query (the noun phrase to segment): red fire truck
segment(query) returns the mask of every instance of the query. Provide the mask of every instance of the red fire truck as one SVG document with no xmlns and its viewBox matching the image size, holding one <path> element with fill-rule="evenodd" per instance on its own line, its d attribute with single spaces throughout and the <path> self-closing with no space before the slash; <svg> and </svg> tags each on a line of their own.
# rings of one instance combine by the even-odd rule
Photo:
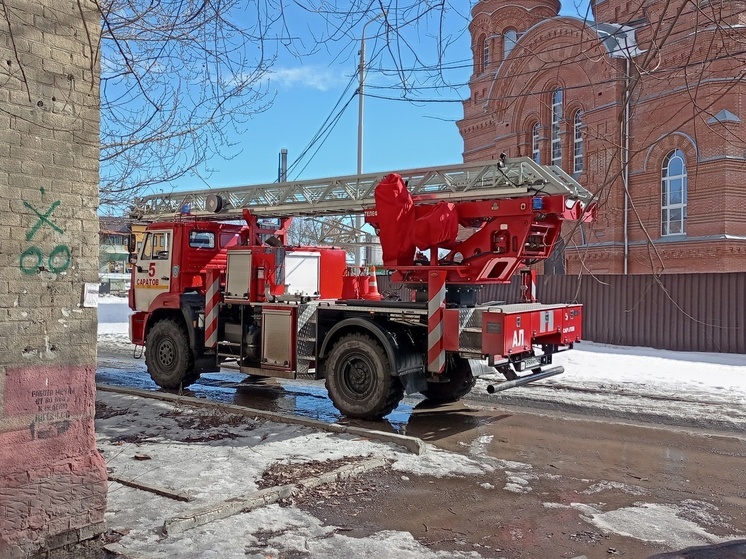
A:
<svg viewBox="0 0 746 559">
<path fill-rule="evenodd" d="M 334 406 L 346 416 L 373 419 L 388 415 L 406 394 L 419 393 L 436 402 L 456 401 L 466 395 L 476 383 L 469 360 L 482 358 L 506 377 L 493 391 L 522 385 L 564 372 L 562 367 L 552 366 L 552 354 L 572 347 L 581 337 L 581 304 L 540 304 L 535 300 L 534 271 L 524 267 L 549 257 L 565 220 L 588 221 L 594 216 L 593 196 L 559 167 L 538 165 L 529 158 L 505 159 L 426 169 L 147 196 L 136 201 L 132 217 L 148 224 L 141 248 L 132 257 L 130 340 L 143 347 L 150 377 L 162 388 L 175 389 L 194 383 L 202 373 L 230 368 L 252 376 L 323 379 Z M 380 239 L 384 267 L 393 283 L 407 287 L 412 300 L 383 300 L 375 288 L 376 275 L 348 264 L 346 249 L 330 246 L 289 246 L 288 228 L 293 218 L 359 214 Z M 519 302 L 478 304 L 477 295 L 482 286 L 508 282 L 521 268 L 524 288 Z"/>
</svg>

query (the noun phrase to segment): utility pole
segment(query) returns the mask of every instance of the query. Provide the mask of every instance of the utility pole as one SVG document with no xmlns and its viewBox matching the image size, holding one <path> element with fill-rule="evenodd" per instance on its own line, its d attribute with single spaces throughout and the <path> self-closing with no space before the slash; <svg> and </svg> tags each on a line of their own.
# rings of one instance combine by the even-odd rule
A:
<svg viewBox="0 0 746 559">
<path fill-rule="evenodd" d="M 282 148 L 280 152 L 279 158 L 278 171 L 278 182 L 287 182 L 287 161 L 288 151 L 286 148 Z"/>
<path fill-rule="evenodd" d="M 367 26 L 374 21 L 384 16 L 382 12 L 366 22 L 363 27 L 361 41 L 359 65 L 359 81 L 358 96 L 359 100 L 358 123 L 358 135 L 357 174 L 361 175 L 363 171 L 363 139 L 364 117 L 364 90 L 365 68 L 365 34 Z M 362 231 L 363 223 L 363 216 L 358 214 L 355 218 L 355 226 L 357 230 L 357 237 L 359 244 L 355 251 L 355 266 L 362 266 L 365 236 Z"/>
</svg>

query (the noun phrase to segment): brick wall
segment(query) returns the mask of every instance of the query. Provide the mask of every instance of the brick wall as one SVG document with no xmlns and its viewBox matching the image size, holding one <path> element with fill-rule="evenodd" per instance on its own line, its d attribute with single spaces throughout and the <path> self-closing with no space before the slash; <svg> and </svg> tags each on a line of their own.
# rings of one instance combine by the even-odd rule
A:
<svg viewBox="0 0 746 559">
<path fill-rule="evenodd" d="M 95 535 L 102 530 L 106 498 L 106 468 L 96 449 L 93 428 L 97 309 L 82 304 L 86 284 L 97 285 L 98 234 L 98 62 L 96 46 L 100 21 L 92 3 L 82 0 L 5 0 L 0 8 L 0 189 L 0 437 L 0 558 L 23 556 Z"/>
<path fill-rule="evenodd" d="M 745 2 L 707 3 L 707 12 L 682 0 L 652 0 L 644 5 L 623 0 L 592 1 L 597 24 L 635 22 L 637 43 L 656 55 L 637 54 L 629 67 L 633 78 L 640 78 L 631 99 L 628 234 L 628 268 L 631 273 L 746 271 L 746 260 L 738 257 L 746 247 L 746 195 L 742 186 L 746 180 L 746 112 L 743 108 L 746 85 L 738 77 L 746 62 L 742 47 L 746 32 L 743 26 Z M 470 27 L 475 62 L 484 36 L 491 41 L 488 67 L 476 64 L 459 129 L 464 140 L 464 158 L 467 162 L 495 158 L 503 151 L 510 156 L 531 156 L 531 130 L 539 123 L 541 163 L 548 164 L 551 150 L 550 132 L 552 92 L 559 87 L 563 93 L 563 118 L 559 125 L 563 169 L 573 172 L 573 115 L 581 110 L 583 137 L 583 170 L 575 174 L 578 181 L 600 197 L 597 222 L 583 225 L 583 237 L 576 233 L 567 245 L 583 244 L 580 250 L 568 255 L 567 273 L 586 271 L 615 274 L 624 272 L 625 200 L 621 156 L 626 61 L 606 48 L 614 41 L 601 42 L 611 27 L 584 24 L 580 19 L 550 15 L 539 18 L 536 13 L 550 11 L 549 0 L 482 0 L 474 5 Z M 666 156 L 678 148 L 686 158 L 688 181 L 685 235 L 661 235 L 661 173 Z M 503 34 L 510 28 L 521 36 L 506 58 Z M 667 42 L 653 36 L 661 21 L 664 29 L 673 24 Z M 723 111 L 728 111 L 733 117 L 712 120 Z"/>
</svg>

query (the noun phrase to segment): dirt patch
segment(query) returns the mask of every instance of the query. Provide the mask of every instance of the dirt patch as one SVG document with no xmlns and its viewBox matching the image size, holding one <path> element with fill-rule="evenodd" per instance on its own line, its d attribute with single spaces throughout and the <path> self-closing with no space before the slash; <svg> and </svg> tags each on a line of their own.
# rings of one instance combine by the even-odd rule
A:
<svg viewBox="0 0 746 559">
<path fill-rule="evenodd" d="M 126 434 L 128 435 L 115 436 L 110 439 L 111 444 L 117 445 L 130 444 L 139 444 L 146 441 L 150 440 L 150 436 L 143 434 Z"/>
<path fill-rule="evenodd" d="M 192 411 L 188 409 L 177 408 L 170 411 L 158 414 L 162 417 L 173 419 L 181 429 L 205 432 L 203 434 L 186 436 L 180 440 L 187 443 L 206 442 L 239 438 L 241 434 L 230 431 L 231 428 L 240 427 L 245 431 L 253 430 L 257 427 L 257 422 L 249 420 L 244 415 L 227 412 L 218 408 L 210 412 Z"/>
<path fill-rule="evenodd" d="M 290 498 L 281 501 L 282 505 L 314 504 L 318 505 L 335 506 L 341 503 L 365 499 L 366 495 L 376 491 L 376 485 L 372 483 L 366 473 L 359 476 L 352 476 L 334 483 L 322 485 L 299 493 Z M 330 472 L 344 466 L 365 461 L 370 457 L 349 457 L 335 460 L 285 464 L 275 464 L 265 471 L 262 477 L 257 484 L 259 489 L 293 484 L 303 479 L 314 477 Z"/>
<path fill-rule="evenodd" d="M 250 421 L 243 415 L 230 413 L 219 409 L 210 412 L 202 413 L 178 408 L 173 410 L 159 414 L 162 417 L 166 417 L 174 419 L 178 426 L 184 429 L 207 430 L 212 428 L 227 427 L 243 427 L 246 429 L 252 429 L 256 428 L 256 423 Z"/>
<path fill-rule="evenodd" d="M 126 415 L 131 412 L 125 409 L 119 409 L 108 406 L 104 403 L 98 400 L 95 403 L 95 419 L 106 419 L 117 416 Z"/>
<path fill-rule="evenodd" d="M 103 547 L 111 542 L 107 538 L 106 533 L 100 537 L 76 544 L 74 544 L 60 548 L 34 556 L 33 559 L 122 559 L 122 556 L 108 551 Z"/>
</svg>

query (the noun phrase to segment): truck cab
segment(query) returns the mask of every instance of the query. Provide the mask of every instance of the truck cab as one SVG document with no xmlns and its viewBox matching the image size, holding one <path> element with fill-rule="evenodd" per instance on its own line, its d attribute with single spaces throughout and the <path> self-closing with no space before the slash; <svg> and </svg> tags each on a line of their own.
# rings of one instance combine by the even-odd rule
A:
<svg viewBox="0 0 746 559">
<path fill-rule="evenodd" d="M 130 306 L 133 311 L 148 312 L 154 305 L 159 308 L 164 306 L 161 299 L 194 291 L 204 293 L 205 272 L 209 268 L 225 270 L 227 248 L 240 245 L 243 226 L 218 222 L 200 221 L 154 223 L 149 225 L 146 231 L 132 271 L 132 285 Z"/>
</svg>

